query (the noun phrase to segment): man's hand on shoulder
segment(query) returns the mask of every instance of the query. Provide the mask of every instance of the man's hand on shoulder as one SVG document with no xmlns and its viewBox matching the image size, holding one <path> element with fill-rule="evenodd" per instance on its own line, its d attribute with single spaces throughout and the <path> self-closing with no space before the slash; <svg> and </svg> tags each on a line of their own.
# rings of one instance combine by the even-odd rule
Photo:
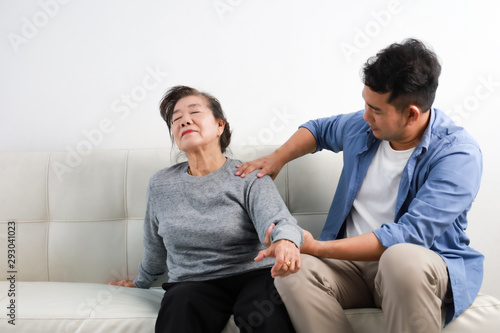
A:
<svg viewBox="0 0 500 333">
<path fill-rule="evenodd" d="M 238 169 L 234 175 L 244 177 L 255 170 L 260 169 L 256 177 L 262 177 L 267 174 L 274 180 L 284 165 L 275 158 L 274 154 L 269 154 L 258 159 L 240 164 L 236 166 Z"/>
</svg>

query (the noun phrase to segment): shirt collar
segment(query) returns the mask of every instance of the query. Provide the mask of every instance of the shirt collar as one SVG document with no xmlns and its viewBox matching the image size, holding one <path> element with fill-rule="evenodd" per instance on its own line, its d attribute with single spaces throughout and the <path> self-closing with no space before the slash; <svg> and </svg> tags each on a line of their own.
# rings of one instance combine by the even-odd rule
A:
<svg viewBox="0 0 500 333">
<path fill-rule="evenodd" d="M 427 151 L 431 141 L 432 129 L 436 117 L 436 113 L 434 108 L 429 109 L 430 115 L 429 123 L 423 134 L 423 135 L 420 141 L 416 147 L 414 152 L 416 156 L 417 155 L 423 154 Z"/>
<path fill-rule="evenodd" d="M 364 150 L 362 151 L 365 151 L 371 148 L 379 139 L 378 139 L 373 135 L 372 131 L 368 126 L 368 128 L 366 131 L 366 145 Z"/>
</svg>

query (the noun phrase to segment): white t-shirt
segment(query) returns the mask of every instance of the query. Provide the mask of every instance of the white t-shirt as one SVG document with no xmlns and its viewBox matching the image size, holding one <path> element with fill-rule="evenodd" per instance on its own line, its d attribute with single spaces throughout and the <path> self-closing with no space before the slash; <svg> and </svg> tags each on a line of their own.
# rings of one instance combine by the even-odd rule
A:
<svg viewBox="0 0 500 333">
<path fill-rule="evenodd" d="M 396 202 L 401 176 L 406 164 L 414 149 L 404 150 L 393 150 L 388 141 L 383 140 L 380 145 L 368 169 L 360 189 L 354 201 L 351 211 L 346 220 L 346 236 L 350 237 L 370 232 L 379 228 L 382 224 L 394 222 Z"/>
</svg>

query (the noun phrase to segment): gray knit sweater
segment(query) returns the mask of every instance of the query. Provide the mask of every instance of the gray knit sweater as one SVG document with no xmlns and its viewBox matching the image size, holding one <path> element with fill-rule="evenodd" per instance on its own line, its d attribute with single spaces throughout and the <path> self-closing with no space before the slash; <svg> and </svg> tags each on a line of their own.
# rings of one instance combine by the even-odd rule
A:
<svg viewBox="0 0 500 333">
<path fill-rule="evenodd" d="M 149 288 L 153 282 L 168 271 L 169 282 L 192 281 L 200 281 L 220 278 L 272 266 L 275 258 L 266 258 L 260 262 L 254 262 L 254 258 L 260 250 L 265 249 L 263 244 L 265 233 L 272 222 L 276 224 L 271 236 L 272 242 L 282 239 L 292 240 L 299 248 L 303 241 L 303 232 L 289 212 L 270 177 L 256 178 L 256 171 L 243 178 L 235 176 L 236 166 L 240 161 L 228 159 L 223 167 L 203 177 L 195 177 L 187 174 L 187 161 L 159 171 L 149 181 L 147 208 L 144 224 L 144 255 L 139 267 L 139 276 L 133 281 L 138 288 Z"/>
</svg>

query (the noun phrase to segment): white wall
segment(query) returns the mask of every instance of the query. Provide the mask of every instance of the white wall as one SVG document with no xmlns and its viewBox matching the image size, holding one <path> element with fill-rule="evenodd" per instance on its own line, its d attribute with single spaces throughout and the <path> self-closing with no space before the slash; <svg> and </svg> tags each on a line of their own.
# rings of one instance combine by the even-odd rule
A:
<svg viewBox="0 0 500 333">
<path fill-rule="evenodd" d="M 102 1 L 61 0 L 15 1 L 0 0 L 0 150 L 81 150 L 127 148 L 170 147 L 166 127 L 159 116 L 158 103 L 165 90 L 174 85 L 185 84 L 210 92 L 220 99 L 233 129 L 233 144 L 279 144 L 285 141 L 301 123 L 312 118 L 362 109 L 360 70 L 365 60 L 390 43 L 400 41 L 407 37 L 416 37 L 432 45 L 442 60 L 443 70 L 435 106 L 444 109 L 473 134 L 483 148 L 485 166 L 482 188 L 471 214 L 470 232 L 472 245 L 486 254 L 486 276 L 482 290 L 500 297 L 500 286 L 496 283 L 500 270 L 494 263 L 499 253 L 500 225 L 495 207 L 498 197 L 500 160 L 496 152 L 500 136 L 496 130 L 500 121 L 498 108 L 500 87 L 500 47 L 497 36 L 500 27 L 495 1 L 335 1 L 327 0 L 305 1 L 234 0 L 154 1 L 150 0 Z"/>
</svg>

